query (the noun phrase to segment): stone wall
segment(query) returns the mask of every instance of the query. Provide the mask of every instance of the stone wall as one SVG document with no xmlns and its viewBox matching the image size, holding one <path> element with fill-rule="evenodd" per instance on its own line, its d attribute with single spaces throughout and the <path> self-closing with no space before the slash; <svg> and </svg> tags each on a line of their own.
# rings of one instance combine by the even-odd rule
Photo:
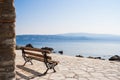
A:
<svg viewBox="0 0 120 80">
<path fill-rule="evenodd" d="M 13 4 L 14 2 L 14 0 L 0 0 L 0 80 L 14 80 L 15 78 L 15 71 L 14 73 L 15 67 L 15 59 L 14 61 L 15 57 L 15 9 Z"/>
</svg>

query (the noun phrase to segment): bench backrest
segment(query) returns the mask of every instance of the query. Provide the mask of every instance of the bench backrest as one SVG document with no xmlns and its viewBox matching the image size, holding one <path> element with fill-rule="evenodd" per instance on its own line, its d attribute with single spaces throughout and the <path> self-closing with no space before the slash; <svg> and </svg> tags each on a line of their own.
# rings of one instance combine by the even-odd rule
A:
<svg viewBox="0 0 120 80">
<path fill-rule="evenodd" d="M 50 54 L 50 51 L 46 50 L 44 50 L 37 48 L 24 47 L 21 47 L 22 53 L 23 58 L 24 57 L 28 55 L 39 57 L 43 58 L 47 57 L 46 58 L 51 60 L 51 57 L 46 55 L 46 54 Z"/>
</svg>

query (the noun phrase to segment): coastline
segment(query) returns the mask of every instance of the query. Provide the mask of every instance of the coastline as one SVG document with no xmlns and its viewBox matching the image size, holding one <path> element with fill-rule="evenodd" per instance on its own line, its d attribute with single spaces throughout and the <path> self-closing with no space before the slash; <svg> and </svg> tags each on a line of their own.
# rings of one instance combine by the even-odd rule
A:
<svg viewBox="0 0 120 80">
<path fill-rule="evenodd" d="M 22 54 L 20 50 L 16 50 L 16 68 L 17 80 L 120 80 L 120 62 L 111 61 L 105 60 L 94 59 L 84 58 L 69 56 L 65 55 L 53 54 L 49 54 L 52 56 L 53 60 L 59 61 L 59 63 L 56 67 L 56 71 L 57 71 L 56 73 L 52 73 L 52 70 L 51 70 L 44 76 L 38 76 L 38 75 L 43 73 L 46 69 L 44 63 L 34 60 L 33 59 L 33 64 L 35 65 L 30 65 L 28 62 L 24 67 L 20 66 L 23 65 L 24 61 L 22 57 Z"/>
</svg>

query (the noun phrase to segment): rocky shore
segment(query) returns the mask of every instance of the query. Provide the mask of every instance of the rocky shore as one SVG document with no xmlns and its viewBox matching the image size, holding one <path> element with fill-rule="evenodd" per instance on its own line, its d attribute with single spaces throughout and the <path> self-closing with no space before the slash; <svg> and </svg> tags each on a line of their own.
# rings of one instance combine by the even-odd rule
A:
<svg viewBox="0 0 120 80">
<path fill-rule="evenodd" d="M 68 56 L 56 54 L 50 54 L 54 60 L 59 61 L 59 63 L 56 67 L 56 71 L 58 72 L 54 73 L 53 72 L 52 70 L 47 73 L 47 74 L 43 76 L 42 74 L 46 69 L 46 68 L 43 62 L 41 62 L 33 60 L 33 62 L 34 64 L 32 65 L 28 63 L 23 67 L 22 64 L 23 66 L 24 61 L 22 57 L 22 54 L 20 50 L 16 50 L 16 74 L 17 74 L 16 76 L 17 80 L 120 80 L 120 62 L 111 61 L 105 60 L 94 59 L 84 58 Z"/>
</svg>

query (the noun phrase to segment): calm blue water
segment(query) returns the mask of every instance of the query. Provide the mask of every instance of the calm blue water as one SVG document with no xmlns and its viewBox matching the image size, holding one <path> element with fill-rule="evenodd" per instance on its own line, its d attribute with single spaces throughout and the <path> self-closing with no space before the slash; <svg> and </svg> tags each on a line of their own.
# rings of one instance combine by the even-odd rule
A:
<svg viewBox="0 0 120 80">
<path fill-rule="evenodd" d="M 74 56 L 79 54 L 85 56 L 85 57 L 90 56 L 101 56 L 103 58 L 109 58 L 111 56 L 116 55 L 120 55 L 120 42 L 114 42 L 116 41 L 112 42 L 112 41 L 109 42 L 105 41 L 107 42 L 99 41 L 91 41 L 87 40 L 73 41 L 75 40 L 71 41 L 72 40 L 68 41 L 70 40 L 64 41 L 65 40 L 61 41 L 49 41 L 49 39 L 47 43 L 47 41 L 38 41 L 40 40 L 36 41 L 33 41 L 29 40 L 23 41 L 17 40 L 17 45 L 22 45 L 22 46 L 27 44 L 30 43 L 35 47 L 39 48 L 44 47 L 50 47 L 54 48 L 54 51 L 57 52 L 61 50 L 65 53 L 63 54 L 66 55 Z"/>
</svg>

